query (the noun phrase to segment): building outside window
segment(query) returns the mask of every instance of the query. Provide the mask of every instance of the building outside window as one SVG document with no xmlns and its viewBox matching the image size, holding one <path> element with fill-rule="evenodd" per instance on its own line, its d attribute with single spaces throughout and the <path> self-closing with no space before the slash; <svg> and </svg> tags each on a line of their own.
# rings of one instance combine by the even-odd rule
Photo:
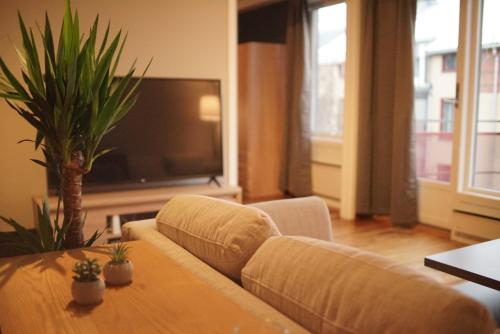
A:
<svg viewBox="0 0 500 334">
<path fill-rule="evenodd" d="M 417 173 L 420 179 L 450 182 L 452 160 L 456 86 L 457 74 L 457 53 L 459 30 L 460 0 L 418 0 L 415 40 L 415 111 L 417 150 Z M 467 183 L 469 187 L 491 191 L 500 191 L 500 31 L 496 14 L 500 9 L 500 0 L 483 0 L 483 7 L 480 31 L 480 46 L 478 51 L 478 82 L 475 94 L 477 100 L 472 120 L 474 124 L 473 136 L 467 140 L 472 147 L 470 156 L 466 158 L 467 162 L 471 161 Z"/>
<path fill-rule="evenodd" d="M 313 22 L 312 26 L 313 64 L 311 128 L 313 135 L 323 137 L 341 137 L 343 130 L 343 121 L 345 90 L 345 69 L 346 47 L 346 3 L 339 3 L 314 9 L 312 13 Z"/>
<path fill-rule="evenodd" d="M 483 189 L 492 194 L 500 195 L 500 29 L 498 23 L 498 14 L 500 10 L 500 1 L 496 0 L 483 0 L 482 20 L 480 30 L 480 42 L 477 50 L 479 55 L 478 64 L 478 83 L 475 92 L 477 99 L 473 117 L 474 127 L 473 135 L 471 139 L 472 145 L 471 157 L 472 161 L 470 172 L 469 187 L 477 189 Z"/>
<path fill-rule="evenodd" d="M 443 99 L 442 102 L 441 114 L 440 127 L 440 132 L 445 133 L 451 133 L 453 130 L 454 115 L 455 105 L 455 101 L 452 99 Z"/>
<path fill-rule="evenodd" d="M 415 98 L 414 107 L 415 111 L 417 158 L 417 174 L 419 178 L 449 183 L 451 177 L 451 169 L 453 146 L 453 134 L 454 102 L 456 87 L 456 55 L 458 44 L 460 2 L 455 0 L 418 0 L 415 39 L 415 53 L 416 57 L 414 74 Z"/>
<path fill-rule="evenodd" d="M 445 72 L 456 72 L 456 53 L 449 53 L 451 54 L 446 54 L 442 56 L 442 71 Z"/>
</svg>

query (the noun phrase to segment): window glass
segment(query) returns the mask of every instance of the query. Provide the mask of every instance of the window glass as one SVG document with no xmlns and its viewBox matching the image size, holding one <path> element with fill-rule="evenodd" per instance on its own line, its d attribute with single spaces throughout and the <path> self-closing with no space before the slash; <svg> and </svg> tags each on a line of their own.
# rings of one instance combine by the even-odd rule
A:
<svg viewBox="0 0 500 334">
<path fill-rule="evenodd" d="M 481 33 L 481 41 L 479 53 L 479 75 L 476 93 L 478 101 L 475 116 L 473 143 L 473 165 L 471 171 L 471 182 L 473 187 L 496 191 L 500 191 L 500 29 L 498 23 L 498 13 L 500 13 L 500 0 L 484 0 Z"/>
<path fill-rule="evenodd" d="M 313 134 L 323 136 L 334 136 L 341 137 L 343 128 L 343 120 L 345 85 L 346 32 L 346 3 L 340 3 L 333 5 L 327 6 L 314 10 L 313 15 L 313 82 L 312 120 L 311 125 Z"/>
<path fill-rule="evenodd" d="M 454 102 L 456 86 L 456 54 L 458 45 L 459 29 L 459 0 L 418 0 L 415 37 L 415 67 L 414 71 L 415 101 L 414 105 L 415 113 L 417 156 L 417 176 L 421 178 L 446 182 L 450 181 L 451 171 L 453 140 L 452 142 L 454 111 L 455 111 Z"/>
<path fill-rule="evenodd" d="M 454 100 L 446 99 L 442 101 L 441 127 L 441 132 L 451 132 L 453 131 L 454 113 L 455 104 Z"/>
</svg>

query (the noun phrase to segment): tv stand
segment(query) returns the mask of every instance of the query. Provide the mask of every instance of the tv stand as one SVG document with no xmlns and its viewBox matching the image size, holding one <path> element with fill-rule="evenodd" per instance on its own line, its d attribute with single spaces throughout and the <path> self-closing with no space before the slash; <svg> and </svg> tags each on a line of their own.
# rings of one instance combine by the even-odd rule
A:
<svg viewBox="0 0 500 334">
<path fill-rule="evenodd" d="M 207 183 L 208 184 L 210 185 L 212 182 L 214 183 L 220 188 L 222 187 L 221 183 L 218 181 L 216 176 L 210 176 L 210 177 Z"/>
<path fill-rule="evenodd" d="M 203 184 L 175 186 L 137 190 L 119 191 L 97 193 L 83 194 L 82 203 L 83 208 L 87 211 L 87 217 L 84 228 L 84 236 L 86 240 L 97 230 L 107 230 L 95 244 L 104 244 L 120 238 L 120 233 L 113 233 L 112 223 L 108 225 L 108 221 L 129 215 L 140 217 L 144 214 L 149 214 L 158 212 L 168 200 L 177 195 L 184 194 L 203 195 L 241 203 L 242 191 L 240 187 L 221 184 L 216 180 L 211 178 L 209 184 Z M 55 218 L 57 203 L 57 196 L 51 196 L 48 198 L 50 209 L 51 217 Z M 36 206 L 41 206 L 44 197 L 33 197 L 34 211 L 36 213 Z M 116 225 L 114 230 L 117 230 Z"/>
</svg>

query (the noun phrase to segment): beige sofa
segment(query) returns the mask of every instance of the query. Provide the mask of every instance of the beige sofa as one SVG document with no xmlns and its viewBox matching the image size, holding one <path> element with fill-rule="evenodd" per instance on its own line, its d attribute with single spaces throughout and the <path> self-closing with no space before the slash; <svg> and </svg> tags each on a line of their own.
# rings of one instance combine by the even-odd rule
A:
<svg viewBox="0 0 500 334">
<path fill-rule="evenodd" d="M 124 240 L 144 240 L 159 248 L 165 254 L 200 277 L 243 308 L 289 333 L 306 333 L 311 331 L 325 333 L 399 333 L 403 332 L 428 333 L 463 333 L 471 332 L 485 333 L 494 331 L 493 321 L 487 310 L 475 301 L 449 288 L 442 286 L 415 272 L 399 266 L 379 256 L 333 243 L 333 235 L 328 208 L 322 200 L 316 197 L 265 202 L 249 205 L 264 211 L 272 219 L 283 236 L 299 236 L 312 238 L 273 237 L 267 240 L 255 253 L 244 270 L 243 284 L 222 274 L 159 232 L 155 219 L 132 222 L 123 225 L 122 234 Z M 265 269 L 266 259 L 269 259 L 270 268 Z M 274 268 L 285 274 L 276 276 Z M 319 280 L 317 274 L 326 277 Z M 294 257 L 286 256 L 295 252 Z M 274 254 L 282 254 L 277 259 Z M 293 262 L 300 258 L 300 263 Z"/>
</svg>

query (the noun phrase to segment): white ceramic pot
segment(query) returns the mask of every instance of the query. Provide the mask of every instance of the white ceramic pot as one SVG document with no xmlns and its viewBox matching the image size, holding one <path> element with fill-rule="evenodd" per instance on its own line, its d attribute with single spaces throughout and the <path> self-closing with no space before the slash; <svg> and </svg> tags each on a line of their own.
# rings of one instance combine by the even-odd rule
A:
<svg viewBox="0 0 500 334">
<path fill-rule="evenodd" d="M 128 261 L 122 264 L 105 263 L 103 270 L 104 277 L 106 282 L 115 285 L 120 285 L 129 283 L 132 279 L 133 273 L 133 269 L 134 269 L 132 261 L 126 260 Z"/>
<path fill-rule="evenodd" d="M 105 284 L 103 280 L 99 278 L 98 280 L 89 282 L 81 282 L 74 280 L 71 289 L 73 298 L 75 302 L 81 305 L 89 305 L 96 304 L 101 302 L 104 294 L 105 288 Z"/>
</svg>

